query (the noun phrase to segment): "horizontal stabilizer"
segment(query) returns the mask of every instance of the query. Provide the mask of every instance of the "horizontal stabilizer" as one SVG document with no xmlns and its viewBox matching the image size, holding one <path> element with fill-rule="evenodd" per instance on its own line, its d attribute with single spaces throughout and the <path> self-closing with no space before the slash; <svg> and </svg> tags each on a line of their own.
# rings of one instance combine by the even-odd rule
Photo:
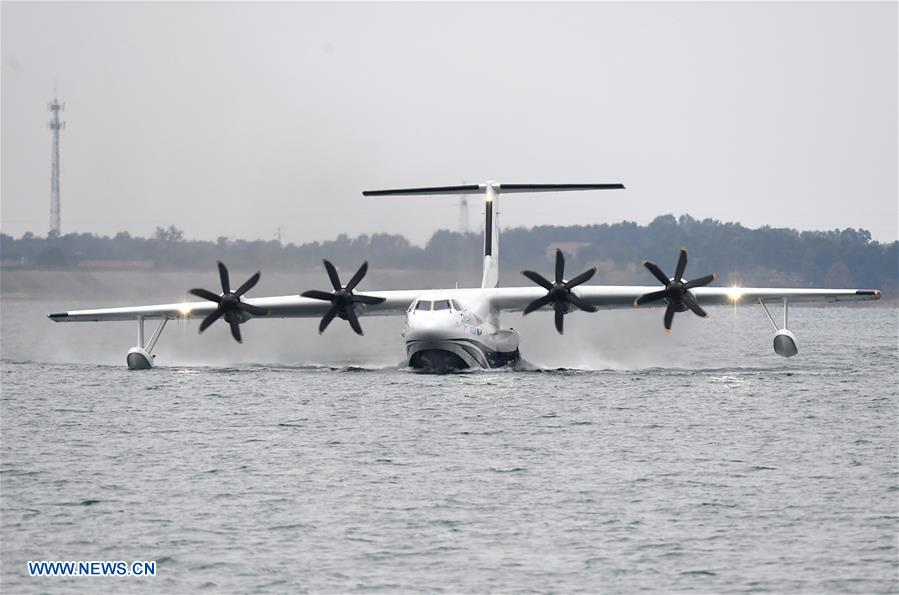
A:
<svg viewBox="0 0 899 595">
<path fill-rule="evenodd" d="M 364 196 L 410 195 L 426 195 L 449 194 L 455 195 L 462 194 L 480 194 L 484 192 L 483 186 L 475 184 L 462 185 L 414 188 L 394 189 L 383 190 L 363 191 Z"/>
<path fill-rule="evenodd" d="M 499 184 L 499 191 L 503 193 L 546 192 L 569 191 L 598 190 L 625 189 L 625 185 L 618 183 L 613 184 Z"/>
<path fill-rule="evenodd" d="M 619 183 L 611 184 L 588 183 L 586 184 L 491 184 L 495 192 L 500 193 L 555 192 L 568 191 L 600 190 L 625 189 L 624 185 Z M 447 194 L 451 195 L 466 194 L 481 194 L 485 192 L 487 184 L 467 184 L 463 185 L 428 187 L 363 191 L 363 196 L 412 195 L 434 195 Z"/>
</svg>

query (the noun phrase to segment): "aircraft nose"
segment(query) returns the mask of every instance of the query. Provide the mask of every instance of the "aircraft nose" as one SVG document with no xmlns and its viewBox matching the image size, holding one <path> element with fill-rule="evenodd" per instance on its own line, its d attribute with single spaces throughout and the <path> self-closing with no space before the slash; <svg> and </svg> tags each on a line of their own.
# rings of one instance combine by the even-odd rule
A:
<svg viewBox="0 0 899 595">
<path fill-rule="evenodd" d="M 408 317 L 406 336 L 407 340 L 440 340 L 454 337 L 459 335 L 457 316 L 453 316 L 453 312 L 448 311 L 444 312 L 428 312 L 416 313 Z"/>
</svg>

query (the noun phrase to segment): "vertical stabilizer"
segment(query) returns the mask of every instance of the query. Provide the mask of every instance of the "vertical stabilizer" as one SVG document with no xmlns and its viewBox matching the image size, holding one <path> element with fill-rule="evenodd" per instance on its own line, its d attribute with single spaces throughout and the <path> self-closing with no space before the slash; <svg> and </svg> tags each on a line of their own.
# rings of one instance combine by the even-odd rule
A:
<svg viewBox="0 0 899 595">
<path fill-rule="evenodd" d="M 450 186 L 421 187 L 363 191 L 363 196 L 418 195 L 438 195 L 483 194 L 485 205 L 485 217 L 482 288 L 494 288 L 498 286 L 499 274 L 498 262 L 499 254 L 499 230 L 498 219 L 499 211 L 498 200 L 499 194 L 543 192 L 555 193 L 565 191 L 624 189 L 623 185 L 619 183 L 610 184 L 598 183 L 574 184 L 501 184 L 491 181 L 484 184 L 466 184 Z"/>
<path fill-rule="evenodd" d="M 498 185 L 490 181 L 485 184 L 485 192 L 484 196 L 485 210 L 484 242 L 482 288 L 493 288 L 498 286 L 499 274 L 498 266 L 499 248 L 498 242 L 499 238 L 498 217 L 499 212 L 498 203 Z"/>
</svg>

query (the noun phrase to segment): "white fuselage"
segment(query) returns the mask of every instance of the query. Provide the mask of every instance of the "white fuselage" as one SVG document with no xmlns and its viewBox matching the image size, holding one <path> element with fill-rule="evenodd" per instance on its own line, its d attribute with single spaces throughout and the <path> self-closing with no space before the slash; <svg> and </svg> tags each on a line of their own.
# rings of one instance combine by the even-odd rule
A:
<svg viewBox="0 0 899 595">
<path fill-rule="evenodd" d="M 491 313 L 487 304 L 478 298 L 470 291 L 464 296 L 443 293 L 424 294 L 414 301 L 406 313 L 403 334 L 406 342 L 407 354 L 410 367 L 440 370 L 456 368 L 489 368 L 511 363 L 518 359 L 519 336 L 515 330 L 499 329 L 496 313 Z"/>
<path fill-rule="evenodd" d="M 465 368 L 490 368 L 513 363 L 518 360 L 519 335 L 515 330 L 499 328 L 498 312 L 491 308 L 485 294 L 475 290 L 461 290 L 455 293 L 437 292 L 425 293 L 412 303 L 406 314 L 404 329 L 408 359 L 410 367 L 438 370 Z M 498 284 L 499 216 L 497 184 L 489 182 L 484 185 L 485 215 L 482 289 L 496 288 Z"/>
</svg>

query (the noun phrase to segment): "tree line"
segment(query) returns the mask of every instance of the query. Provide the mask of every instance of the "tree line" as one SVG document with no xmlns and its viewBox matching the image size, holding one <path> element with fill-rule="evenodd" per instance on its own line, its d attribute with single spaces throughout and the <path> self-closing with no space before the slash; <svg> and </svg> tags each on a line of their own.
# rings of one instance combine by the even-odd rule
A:
<svg viewBox="0 0 899 595">
<path fill-rule="evenodd" d="M 500 243 L 501 263 L 505 270 L 528 268 L 550 272 L 555 247 L 566 252 L 567 270 L 572 275 L 593 265 L 600 268 L 596 282 L 654 284 L 639 262 L 652 259 L 671 275 L 680 245 L 689 245 L 688 278 L 716 271 L 724 282 L 799 286 L 879 288 L 896 296 L 899 273 L 899 242 L 883 243 L 872 240 L 869 231 L 858 229 L 811 231 L 767 227 L 749 229 L 737 223 L 663 214 L 644 227 L 633 222 L 577 226 L 543 226 L 502 230 Z M 177 227 L 157 228 L 152 238 L 135 237 L 123 231 L 111 237 L 82 233 L 43 237 L 28 233 L 19 238 L 0 233 L 0 254 L 4 267 L 50 268 L 133 267 L 173 269 L 206 269 L 217 259 L 237 267 L 300 271 L 318 266 L 323 257 L 354 270 L 366 258 L 376 267 L 391 269 L 413 269 L 481 270 L 482 234 L 442 230 L 435 232 L 425 246 L 417 246 L 401 235 L 377 234 L 353 237 L 343 234 L 333 240 L 283 245 L 277 241 L 252 241 L 220 237 L 216 241 L 187 240 Z"/>
</svg>

